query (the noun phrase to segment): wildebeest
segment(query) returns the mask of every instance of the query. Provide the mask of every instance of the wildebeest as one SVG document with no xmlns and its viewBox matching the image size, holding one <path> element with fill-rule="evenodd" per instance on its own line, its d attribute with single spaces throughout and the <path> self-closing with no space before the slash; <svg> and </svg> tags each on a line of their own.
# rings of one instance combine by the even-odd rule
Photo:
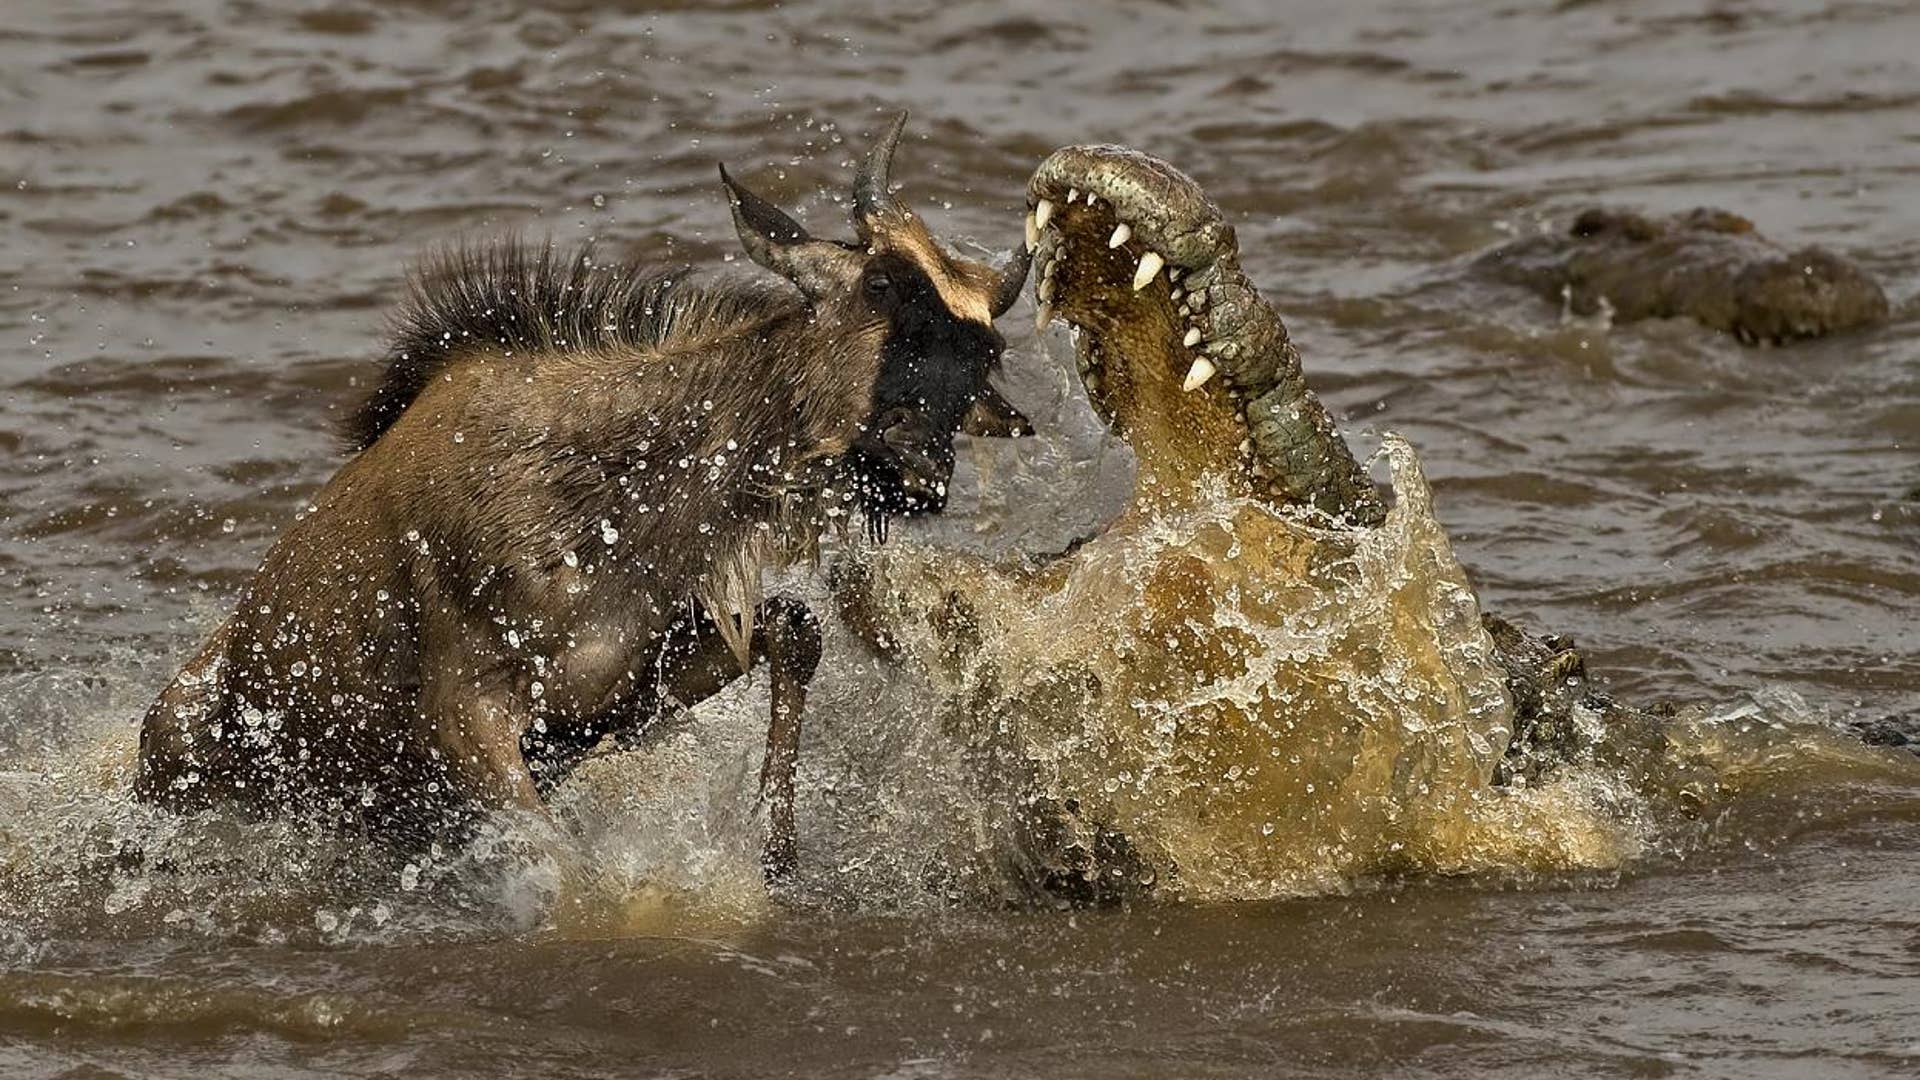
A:
<svg viewBox="0 0 1920 1080">
<path fill-rule="evenodd" d="M 856 245 L 818 238 L 720 170 L 747 255 L 791 284 L 700 278 L 511 244 L 455 250 L 416 274 L 395 326 L 382 378 L 348 423 L 354 454 L 270 549 L 236 610 L 165 689 L 142 722 L 137 796 L 179 810 L 225 801 L 371 827 L 414 828 L 452 810 L 539 807 L 542 793 L 605 734 L 634 734 L 668 706 L 707 698 L 764 655 L 774 675 L 773 712 L 761 789 L 773 816 L 766 858 L 772 871 L 792 863 L 794 760 L 805 688 L 819 656 L 817 623 L 800 603 L 760 595 L 761 568 L 811 552 L 832 519 L 855 514 L 882 532 L 887 515 L 940 508 L 951 468 L 953 436 L 969 413 L 1004 433 L 1017 417 L 986 383 L 1005 346 L 991 322 L 1015 301 L 1027 268 L 1023 250 L 1005 273 L 948 254 L 888 188 L 889 167 L 904 113 L 865 160 L 852 191 Z"/>
</svg>

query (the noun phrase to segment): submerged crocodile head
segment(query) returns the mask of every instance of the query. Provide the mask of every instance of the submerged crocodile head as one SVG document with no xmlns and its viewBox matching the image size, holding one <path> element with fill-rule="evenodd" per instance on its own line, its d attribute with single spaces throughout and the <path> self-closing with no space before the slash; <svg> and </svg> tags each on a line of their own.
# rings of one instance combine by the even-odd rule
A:
<svg viewBox="0 0 1920 1080">
<path fill-rule="evenodd" d="M 1688 317 L 1749 344 L 1781 344 L 1881 324 L 1891 315 L 1889 301 L 1878 283 L 1856 262 L 1818 245 L 1789 250 L 1762 236 L 1748 219 L 1723 210 L 1702 207 L 1685 213 L 1659 216 L 1596 206 L 1580 213 L 1566 230 L 1523 237 L 1479 256 L 1474 265 L 1496 280 L 1522 285 L 1584 317 L 1606 312 L 1617 323 L 1649 318 Z"/>
<path fill-rule="evenodd" d="M 1378 495 L 1335 429 L 1331 417 L 1305 385 L 1296 351 L 1279 316 L 1259 295 L 1240 268 L 1235 231 L 1195 182 L 1166 162 L 1131 149 L 1107 146 L 1074 146 L 1055 151 L 1029 181 L 1028 242 L 1039 270 L 1034 276 L 1042 328 L 1057 315 L 1076 327 L 1078 367 L 1095 409 L 1134 447 L 1141 466 L 1140 499 L 1177 499 L 1211 481 L 1284 504 L 1310 505 L 1354 524 L 1376 524 L 1384 514 Z"/>
</svg>

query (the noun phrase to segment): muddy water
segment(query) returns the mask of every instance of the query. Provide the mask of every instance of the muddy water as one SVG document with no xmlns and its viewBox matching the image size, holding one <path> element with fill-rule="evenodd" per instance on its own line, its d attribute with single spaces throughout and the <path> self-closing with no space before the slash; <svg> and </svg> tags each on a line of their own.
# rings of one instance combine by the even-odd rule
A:
<svg viewBox="0 0 1920 1080">
<path fill-rule="evenodd" d="M 928 884 L 892 854 L 974 820 L 937 725 L 839 641 L 821 687 L 804 814 L 815 867 L 787 906 L 769 905 L 752 878 L 751 690 L 720 702 L 639 769 L 591 768 L 564 800 L 560 836 L 510 823 L 463 848 L 403 859 L 259 825 L 184 825 L 131 809 L 112 790 L 134 716 L 234 592 L 266 543 L 337 464 L 326 427 L 366 374 L 382 315 L 408 257 L 433 241 L 509 228 L 714 263 L 732 246 L 712 167 L 721 157 L 832 223 L 831 189 L 880 107 L 912 106 L 917 120 L 899 174 L 937 229 L 1005 251 L 1027 171 L 1056 144 L 1111 139 L 1161 153 L 1201 179 L 1238 225 L 1248 271 L 1288 317 L 1316 384 L 1359 436 L 1396 429 L 1419 448 L 1455 552 L 1490 608 L 1579 638 L 1621 695 L 1693 698 L 1749 724 L 1846 725 L 1920 710 L 1920 516 L 1912 447 L 1920 437 L 1920 100 L 1920 12 L 1879 3 L 1399 4 L 1114 3 L 1086 21 L 991 5 L 22 3 L 0 27 L 0 384 L 0 582 L 0 1076 L 663 1075 L 1905 1076 L 1920 1066 L 1920 800 L 1895 771 L 1807 769 L 1605 869 L 1343 884 L 1354 895 L 1122 912 L 1006 914 Z M 1534 299 L 1460 281 L 1462 256 L 1599 198 L 1670 211 L 1710 201 L 1751 215 L 1779 240 L 1846 249 L 1886 283 L 1898 313 L 1881 331 L 1754 352 L 1685 323 L 1575 324 Z M 922 532 L 937 542 L 1040 548 L 1071 538 L 1119 505 L 1129 463 L 1076 397 L 1064 348 L 1015 330 L 1010 389 L 1046 432 L 1031 444 L 970 450 L 954 518 Z"/>
</svg>

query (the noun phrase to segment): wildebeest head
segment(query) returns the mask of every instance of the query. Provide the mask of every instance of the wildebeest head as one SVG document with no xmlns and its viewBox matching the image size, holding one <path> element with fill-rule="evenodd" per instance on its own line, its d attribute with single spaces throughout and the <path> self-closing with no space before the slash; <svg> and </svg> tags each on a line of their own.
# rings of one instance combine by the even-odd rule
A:
<svg viewBox="0 0 1920 1080">
<path fill-rule="evenodd" d="M 960 430 L 986 435 L 1027 434 L 1026 420 L 990 387 L 987 380 L 1006 344 L 992 322 L 1018 299 L 1031 256 L 1022 245 L 1005 272 L 951 254 L 940 246 L 916 214 L 893 197 L 889 188 L 890 162 L 907 118 L 903 112 L 867 156 L 853 184 L 851 206 L 857 244 L 813 237 L 783 211 L 734 181 L 721 167 L 737 230 L 750 258 L 785 277 L 804 293 L 820 322 L 847 327 L 848 337 L 870 335 L 877 374 L 871 410 L 844 464 L 875 528 L 882 529 L 887 515 L 941 509 L 953 464 L 953 436 Z"/>
</svg>

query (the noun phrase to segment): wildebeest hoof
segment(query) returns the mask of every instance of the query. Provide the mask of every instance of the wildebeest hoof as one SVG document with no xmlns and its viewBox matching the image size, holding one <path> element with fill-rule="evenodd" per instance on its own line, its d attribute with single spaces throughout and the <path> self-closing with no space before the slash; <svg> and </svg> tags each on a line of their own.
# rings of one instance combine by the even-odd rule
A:
<svg viewBox="0 0 1920 1080">
<path fill-rule="evenodd" d="M 792 880 L 797 866 L 797 856 L 794 843 L 790 839 L 783 842 L 770 840 L 762 854 L 761 864 L 765 880 L 771 886 L 786 884 Z"/>
</svg>

